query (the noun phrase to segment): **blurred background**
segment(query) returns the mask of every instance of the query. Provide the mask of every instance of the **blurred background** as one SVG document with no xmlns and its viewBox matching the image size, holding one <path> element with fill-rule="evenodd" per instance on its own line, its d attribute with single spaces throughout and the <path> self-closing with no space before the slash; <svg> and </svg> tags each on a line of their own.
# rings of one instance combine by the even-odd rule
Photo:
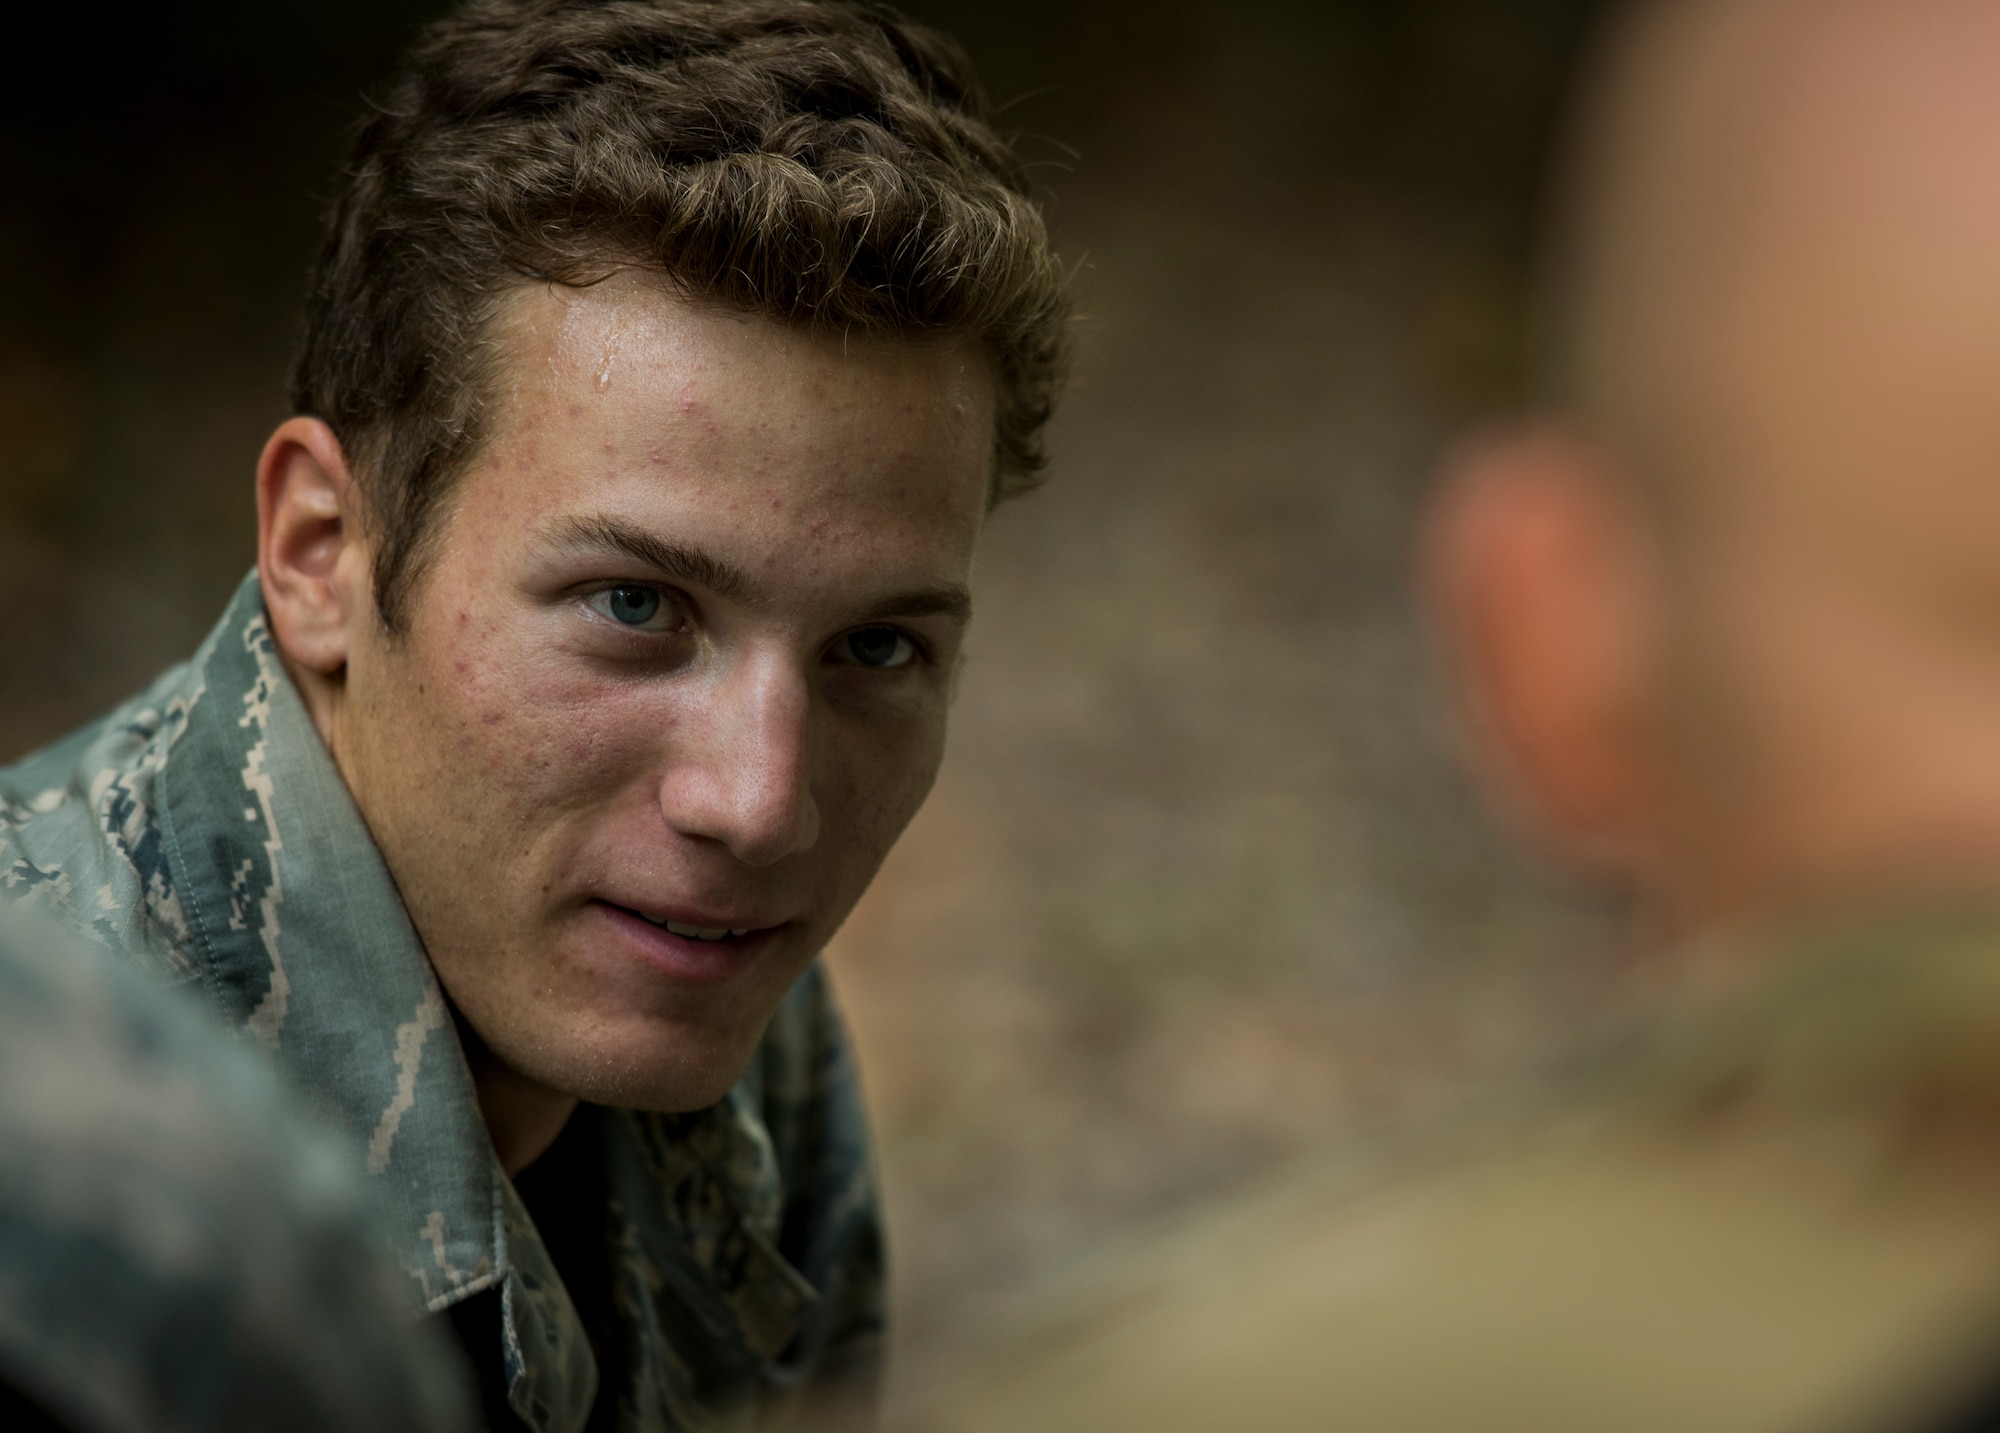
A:
<svg viewBox="0 0 2000 1433">
<path fill-rule="evenodd" d="M 1411 598 L 1408 553 L 1429 467 L 1450 437 L 1525 391 L 1531 246 L 1566 80 L 1599 7 L 1593 0 L 911 0 L 905 8 L 961 37 L 1024 143 L 1077 276 L 1083 318 L 1076 383 L 1056 428 L 1048 489 L 997 514 L 982 561 L 976 630 L 939 790 L 829 956 L 856 1032 L 879 1128 L 904 1341 L 911 1354 L 990 1326 L 1076 1263 L 1368 1128 L 1471 1089 L 1604 1000 L 1610 959 L 1592 913 L 1510 857 L 1454 768 L 1452 727 Z M 253 558 L 252 463 L 276 419 L 316 220 L 359 98 L 436 0 L 240 0 L 170 6 L 45 7 L 15 33 L 0 136 L 0 611 L 0 760 L 11 760 L 113 702 L 192 648 Z"/>
</svg>

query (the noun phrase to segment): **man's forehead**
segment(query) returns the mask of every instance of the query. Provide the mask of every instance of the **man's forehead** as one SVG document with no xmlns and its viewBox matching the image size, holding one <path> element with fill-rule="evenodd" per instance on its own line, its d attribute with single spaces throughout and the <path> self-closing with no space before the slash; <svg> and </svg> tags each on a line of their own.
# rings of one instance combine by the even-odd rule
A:
<svg viewBox="0 0 2000 1433">
<path fill-rule="evenodd" d="M 615 532 L 703 555 L 744 575 L 746 592 L 799 596 L 830 586 L 847 595 L 885 585 L 903 592 L 963 587 L 984 518 L 993 451 L 993 383 L 981 356 L 935 345 L 854 343 L 677 295 L 652 276 L 633 274 L 584 289 L 523 285 L 493 328 L 509 366 L 479 479 L 483 506 L 574 549 L 578 535 Z M 634 558 L 645 542 L 597 543 Z"/>
<path fill-rule="evenodd" d="M 660 479 L 727 478 L 741 490 L 784 486 L 789 499 L 885 509 L 977 508 L 983 518 L 993 470 L 996 387 L 989 360 L 974 344 L 907 341 L 825 333 L 681 295 L 654 276 L 627 272 L 588 288 L 523 287 L 496 333 L 509 374 L 490 437 L 498 445 L 530 443 L 545 456 L 566 449 L 569 460 L 618 463 Z"/>
<path fill-rule="evenodd" d="M 673 381 L 693 400 L 752 400 L 773 381 L 804 381 L 833 403 L 891 386 L 960 416 L 992 415 L 995 376 L 984 350 L 973 340 L 822 331 L 684 293 L 662 274 L 625 268 L 588 287 L 527 283 L 503 296 L 495 327 L 501 362 L 513 368 L 517 391 L 532 385 L 552 393 L 603 392 L 638 381 Z"/>
</svg>

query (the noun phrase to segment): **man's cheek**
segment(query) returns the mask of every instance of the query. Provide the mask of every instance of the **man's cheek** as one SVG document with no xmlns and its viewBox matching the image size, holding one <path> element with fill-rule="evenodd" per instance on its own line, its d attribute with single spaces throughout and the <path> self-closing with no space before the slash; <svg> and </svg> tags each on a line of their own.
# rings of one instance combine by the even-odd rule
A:
<svg viewBox="0 0 2000 1433">
<path fill-rule="evenodd" d="M 651 760 L 665 723 L 626 693 L 591 680 L 562 680 L 537 672 L 518 680 L 482 682 L 467 692 L 463 709 L 454 715 L 458 749 L 497 793 L 526 814 L 552 804 L 561 808 L 597 798 L 635 778 Z"/>
<path fill-rule="evenodd" d="M 913 731 L 900 740 L 874 744 L 842 792 L 849 819 L 844 823 L 857 854 L 869 862 L 868 872 L 870 876 L 922 806 L 934 784 L 943 756 L 942 722 Z"/>
</svg>

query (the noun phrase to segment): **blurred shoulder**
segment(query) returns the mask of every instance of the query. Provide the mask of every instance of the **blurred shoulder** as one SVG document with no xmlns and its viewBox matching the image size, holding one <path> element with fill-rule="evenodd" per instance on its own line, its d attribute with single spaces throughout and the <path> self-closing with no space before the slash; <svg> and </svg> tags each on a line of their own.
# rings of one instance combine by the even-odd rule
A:
<svg viewBox="0 0 2000 1433">
<path fill-rule="evenodd" d="M 411 1326 L 403 1295 L 377 1240 L 348 1152 L 291 1106 L 267 1068 L 171 995 L 43 923 L 0 911 L 0 1378 L 81 1427 L 442 1429 L 462 1427 L 460 1390 L 448 1357 Z"/>
<path fill-rule="evenodd" d="M 1711 1132 L 1624 1129 L 1547 1140 L 1415 1169 L 1346 1195 L 1248 1202 L 1140 1257 L 1163 1277 L 1138 1272 L 1102 1312 L 1054 1325 L 997 1368 L 942 1426 L 958 1429 L 1321 1429 L 1778 1429 L 1814 1425 L 1893 1394 L 1921 1367 L 1948 1357 L 1954 1328 L 1988 1332 L 2000 1278 L 2000 1180 L 1942 1180 L 1887 1190 L 1855 1168 L 1856 1151 L 1807 1138 L 1778 1153 Z"/>
<path fill-rule="evenodd" d="M 943 1396 L 939 1427 L 957 1430 L 1440 1429 L 1758 1430 L 1885 1427 L 1968 1384 L 2000 1345 L 2000 1054 L 2000 925 L 1984 914 L 1930 910 L 1816 932 L 1771 966 L 1777 976 L 1623 1037 L 1495 1118 L 1412 1130 L 1372 1156 L 1352 1155 L 1340 1171 L 1303 1174 L 1157 1241 Z"/>
</svg>

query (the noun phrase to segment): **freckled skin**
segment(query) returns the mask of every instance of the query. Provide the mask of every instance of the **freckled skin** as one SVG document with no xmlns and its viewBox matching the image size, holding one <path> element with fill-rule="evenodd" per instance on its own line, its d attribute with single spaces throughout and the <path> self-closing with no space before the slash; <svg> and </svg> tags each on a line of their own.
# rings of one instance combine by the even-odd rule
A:
<svg viewBox="0 0 2000 1433">
<path fill-rule="evenodd" d="M 709 1105 L 738 1078 L 779 1001 L 843 920 L 930 789 L 939 764 L 963 618 L 936 612 L 892 619 L 927 650 L 923 659 L 889 671 L 859 666 L 842 644 L 893 594 L 967 585 L 986 500 L 993 408 L 991 372 L 971 348 L 844 342 L 685 302 L 634 276 L 581 291 L 523 289 L 501 325 L 520 376 L 481 456 L 460 482 L 437 554 L 417 586 L 406 633 L 362 639 L 351 653 L 330 741 L 450 997 L 495 1057 L 546 1089 L 598 1102 L 669 1111 Z M 722 982 L 685 981 L 635 957 L 600 903 L 611 894 L 668 908 L 743 913 L 777 929 L 745 970 Z M 741 597 L 670 582 L 627 556 L 575 552 L 548 538 L 556 522 L 603 516 L 728 563 L 743 574 Z M 622 582 L 665 588 L 688 620 L 671 640 L 621 627 L 589 601 Z"/>
</svg>

